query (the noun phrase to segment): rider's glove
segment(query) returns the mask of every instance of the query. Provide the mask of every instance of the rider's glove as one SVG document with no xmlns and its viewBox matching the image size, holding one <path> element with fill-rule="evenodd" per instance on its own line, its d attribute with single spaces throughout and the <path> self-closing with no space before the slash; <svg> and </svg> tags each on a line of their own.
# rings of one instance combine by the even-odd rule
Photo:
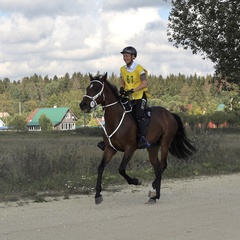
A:
<svg viewBox="0 0 240 240">
<path fill-rule="evenodd" d="M 127 97 L 128 95 L 133 93 L 134 91 L 134 89 L 133 89 L 126 91 L 126 93 Z"/>
<path fill-rule="evenodd" d="M 134 92 L 134 90 L 132 89 L 127 91 L 126 92 L 122 86 L 120 89 L 120 93 L 121 95 L 128 96 L 130 94 Z"/>
<path fill-rule="evenodd" d="M 121 95 L 125 95 L 126 93 L 126 92 L 123 87 L 120 87 L 120 93 Z"/>
</svg>

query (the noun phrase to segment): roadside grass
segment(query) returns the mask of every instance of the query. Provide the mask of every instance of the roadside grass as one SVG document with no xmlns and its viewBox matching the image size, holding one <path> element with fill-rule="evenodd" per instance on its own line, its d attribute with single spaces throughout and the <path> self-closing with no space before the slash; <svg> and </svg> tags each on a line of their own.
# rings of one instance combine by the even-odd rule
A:
<svg viewBox="0 0 240 240">
<path fill-rule="evenodd" d="M 62 196 L 66 199 L 73 194 L 88 194 L 94 192 L 97 175 L 97 169 L 102 157 L 102 151 L 95 146 L 101 139 L 101 129 L 82 129 L 74 132 L 56 132 L 46 133 L 38 132 L 33 133 L 1 132 L 0 137 L 0 201 L 16 201 L 23 198 L 30 198 L 37 202 L 45 201 L 45 197 L 50 196 Z M 228 174 L 240 171 L 240 130 L 223 130 L 210 130 L 199 133 L 188 133 L 198 151 L 191 157 L 187 160 L 180 160 L 175 158 L 169 154 L 168 163 L 168 167 L 164 173 L 162 178 L 182 178 L 206 175 Z M 137 150 L 127 168 L 127 172 L 131 175 L 149 183 L 153 181 L 154 175 L 146 150 Z M 113 158 L 106 168 L 103 177 L 103 188 L 107 188 L 111 185 L 119 185 L 127 183 L 118 173 L 118 168 L 122 157 L 122 153 L 117 153 Z"/>
</svg>

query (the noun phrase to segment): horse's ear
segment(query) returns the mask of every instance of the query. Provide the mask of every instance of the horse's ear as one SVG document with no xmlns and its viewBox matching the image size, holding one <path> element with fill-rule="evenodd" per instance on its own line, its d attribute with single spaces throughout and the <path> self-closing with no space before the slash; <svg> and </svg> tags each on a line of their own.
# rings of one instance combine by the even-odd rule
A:
<svg viewBox="0 0 240 240">
<path fill-rule="evenodd" d="M 102 76 L 101 80 L 104 81 L 107 79 L 107 72 Z"/>
<path fill-rule="evenodd" d="M 91 73 L 89 73 L 90 82 L 91 81 L 93 80 L 93 77 Z"/>
</svg>

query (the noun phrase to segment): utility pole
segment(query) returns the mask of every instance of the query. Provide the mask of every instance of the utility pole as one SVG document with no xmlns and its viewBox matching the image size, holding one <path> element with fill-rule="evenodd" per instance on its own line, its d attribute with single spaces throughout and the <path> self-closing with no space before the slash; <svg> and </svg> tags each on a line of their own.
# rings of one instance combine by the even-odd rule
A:
<svg viewBox="0 0 240 240">
<path fill-rule="evenodd" d="M 19 115 L 21 115 L 21 102 L 19 100 Z"/>
<path fill-rule="evenodd" d="M 86 113 L 84 111 L 84 127 L 86 127 Z"/>
</svg>

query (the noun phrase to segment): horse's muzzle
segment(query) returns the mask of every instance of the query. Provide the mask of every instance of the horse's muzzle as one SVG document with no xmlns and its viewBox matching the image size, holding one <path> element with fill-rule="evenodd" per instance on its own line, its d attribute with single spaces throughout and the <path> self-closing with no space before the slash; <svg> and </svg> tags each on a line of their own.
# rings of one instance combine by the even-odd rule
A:
<svg viewBox="0 0 240 240">
<path fill-rule="evenodd" d="M 92 109 L 89 104 L 83 101 L 79 104 L 79 106 L 81 110 L 82 111 L 86 113 L 90 113 Z"/>
</svg>

